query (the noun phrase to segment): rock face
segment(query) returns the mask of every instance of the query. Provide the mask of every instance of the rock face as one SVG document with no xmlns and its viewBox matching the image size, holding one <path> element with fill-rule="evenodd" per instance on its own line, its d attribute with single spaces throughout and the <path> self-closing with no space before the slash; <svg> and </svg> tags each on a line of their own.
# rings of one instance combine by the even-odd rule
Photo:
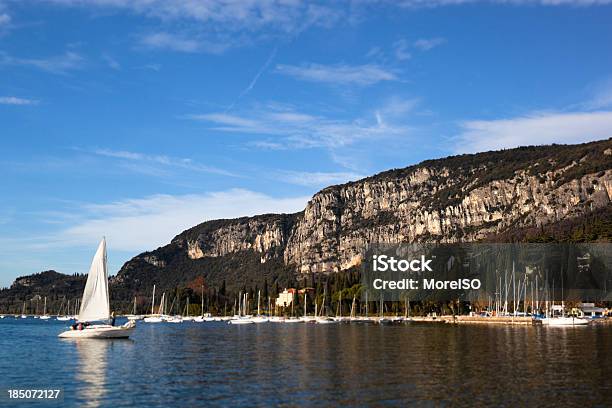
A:
<svg viewBox="0 0 612 408">
<path fill-rule="evenodd" d="M 416 241 L 454 242 L 480 240 L 488 235 L 519 228 L 549 224 L 610 206 L 612 199 L 612 139 L 580 145 L 531 147 L 430 160 L 407 168 L 389 171 L 358 181 L 327 188 L 314 195 L 303 212 L 295 214 L 266 215 L 230 220 L 219 220 L 203 223 L 180 234 L 170 244 L 192 260 L 221 257 L 242 251 L 253 251 L 259 255 L 261 263 L 279 259 L 297 274 L 337 272 L 358 264 L 367 244 L 377 242 L 392 243 Z M 136 257 L 158 267 L 165 267 L 165 261 L 153 251 Z"/>
</svg>

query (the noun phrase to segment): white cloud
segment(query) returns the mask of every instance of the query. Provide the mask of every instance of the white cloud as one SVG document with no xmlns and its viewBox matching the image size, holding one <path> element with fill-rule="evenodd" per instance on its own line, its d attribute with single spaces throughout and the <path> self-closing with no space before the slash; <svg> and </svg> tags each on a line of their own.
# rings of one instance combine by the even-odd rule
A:
<svg viewBox="0 0 612 408">
<path fill-rule="evenodd" d="M 427 39 L 425 38 L 416 40 L 413 45 L 414 45 L 414 47 L 423 51 L 426 51 L 434 48 L 445 43 L 447 41 L 443 38 L 438 38 L 440 37 L 436 38 L 431 38 Z"/>
<path fill-rule="evenodd" d="M 153 165 L 159 165 L 163 167 L 174 167 L 194 171 L 234 177 L 240 177 L 229 171 L 215 167 L 201 164 L 195 162 L 191 159 L 187 158 L 179 158 L 163 155 L 153 155 L 136 152 L 106 149 L 95 149 L 89 152 L 99 156 L 109 157 L 133 163 L 144 163 L 148 166 Z M 146 167 L 146 172 L 155 172 L 162 174 L 154 168 Z M 132 165 L 131 169 L 138 170 L 140 167 Z"/>
<path fill-rule="evenodd" d="M 183 52 L 195 52 L 201 49 L 201 44 L 196 40 L 187 38 L 164 32 L 160 32 L 147 35 L 141 38 L 141 43 L 146 46 L 152 48 L 165 49 Z"/>
<path fill-rule="evenodd" d="M 15 66 L 30 66 L 45 71 L 57 74 L 64 74 L 71 70 L 78 69 L 82 67 L 84 60 L 79 54 L 71 51 L 68 51 L 61 55 L 48 57 L 49 58 L 24 58 L 14 57 L 4 52 L 0 52 L 0 65 Z"/>
<path fill-rule="evenodd" d="M 0 97 L 0 104 L 9 105 L 35 105 L 39 103 L 39 101 L 38 100 L 28 99 L 11 96 L 4 96 Z"/>
<path fill-rule="evenodd" d="M 298 66 L 281 64 L 276 66 L 276 72 L 280 74 L 291 76 L 297 79 L 306 81 L 326 83 L 336 85 L 344 85 L 349 84 L 365 86 L 374 84 L 383 81 L 394 81 L 399 79 L 393 70 L 375 64 L 357 65 L 352 66 L 344 64 L 332 65 L 324 65 L 311 63 Z"/>
<path fill-rule="evenodd" d="M 226 191 L 194 195 L 157 195 L 136 199 L 130 199 L 104 204 L 91 204 L 83 207 L 82 221 L 59 232 L 55 238 L 45 238 L 54 246 L 94 246 L 103 235 L 107 237 L 111 249 L 139 252 L 152 249 L 168 243 L 176 235 L 186 229 L 208 220 L 249 216 L 266 213 L 291 213 L 303 210 L 310 197 L 274 197 L 251 191 L 239 189 L 233 189 Z"/>
<path fill-rule="evenodd" d="M 273 136 L 274 140 L 253 141 L 252 146 L 270 149 L 296 149 L 319 148 L 333 149 L 348 146 L 359 141 L 374 141 L 380 139 L 404 135 L 408 132 L 408 128 L 402 125 L 384 121 L 384 111 L 373 112 L 369 119 L 333 119 L 322 116 L 315 116 L 289 109 L 268 108 L 249 111 L 245 112 L 240 115 L 230 115 L 223 113 L 212 113 L 186 116 L 187 119 L 205 122 L 211 125 L 210 129 L 219 131 L 255 135 L 266 135 Z"/>
<path fill-rule="evenodd" d="M 595 112 L 539 113 L 507 119 L 465 121 L 460 125 L 463 129 L 455 141 L 455 152 L 460 153 L 470 152 L 469 153 L 518 147 L 519 146 L 550 144 L 554 143 L 567 144 L 580 143 L 612 137 L 612 111 L 599 111 Z"/>
<path fill-rule="evenodd" d="M 345 183 L 363 178 L 363 175 L 351 172 L 309 172 L 287 171 L 277 173 L 279 179 L 288 183 L 293 184 L 312 187 L 326 187 L 331 185 Z"/>
<path fill-rule="evenodd" d="M 102 9 L 129 13 L 162 21 L 165 27 L 172 27 L 182 29 L 183 35 L 164 33 L 151 34 L 142 39 L 143 44 L 153 48 L 161 48 L 183 52 L 201 52 L 220 53 L 229 48 L 275 37 L 291 37 L 313 26 L 328 27 L 347 15 L 347 7 L 331 7 L 326 1 L 314 2 L 305 2 L 290 0 L 270 0 L 262 1 L 240 0 L 209 0 L 205 1 L 191 0 L 145 0 L 141 1 L 121 0 L 47 0 L 48 2 L 67 7 L 79 7 L 90 10 Z"/>
<path fill-rule="evenodd" d="M 49 2 L 65 6 L 102 7 L 127 10 L 137 14 L 162 20 L 190 20 L 209 25 L 214 23 L 223 25 L 226 30 L 251 29 L 267 26 L 273 26 L 279 29 L 289 32 L 311 25 L 319 25 L 326 26 L 340 18 L 338 11 L 328 6 L 326 2 L 307 2 L 280 0 L 257 1 L 233 0 L 188 1 L 182 0 L 147 0 L 143 1 L 121 0 L 49 0 Z"/>
</svg>

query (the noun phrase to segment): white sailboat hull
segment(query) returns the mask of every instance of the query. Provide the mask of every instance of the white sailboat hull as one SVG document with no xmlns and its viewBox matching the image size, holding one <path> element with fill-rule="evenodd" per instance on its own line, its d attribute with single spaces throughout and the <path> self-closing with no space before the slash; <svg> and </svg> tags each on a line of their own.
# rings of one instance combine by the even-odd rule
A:
<svg viewBox="0 0 612 408">
<path fill-rule="evenodd" d="M 228 324 L 234 324 L 232 325 L 241 324 L 254 324 L 255 322 L 250 318 L 240 318 L 236 319 L 230 320 L 229 319 Z"/>
<path fill-rule="evenodd" d="M 93 325 L 80 330 L 69 330 L 59 334 L 59 338 L 97 338 L 102 339 L 123 338 L 127 338 L 132 335 L 136 327 L 132 325 L 117 326 L 105 325 Z"/>
<path fill-rule="evenodd" d="M 550 326 L 568 326 L 585 325 L 589 325 L 589 320 L 581 318 L 573 317 L 554 317 L 552 318 L 546 318 L 542 320 L 542 324 Z"/>
</svg>

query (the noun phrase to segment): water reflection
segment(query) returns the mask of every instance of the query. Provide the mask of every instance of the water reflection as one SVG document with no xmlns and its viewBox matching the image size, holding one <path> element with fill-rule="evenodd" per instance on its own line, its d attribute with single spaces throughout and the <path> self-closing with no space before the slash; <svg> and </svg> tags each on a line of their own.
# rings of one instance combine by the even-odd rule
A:
<svg viewBox="0 0 612 408">
<path fill-rule="evenodd" d="M 107 382 L 107 367 L 110 350 L 113 341 L 98 339 L 79 339 L 74 342 L 77 353 L 76 354 L 78 359 L 76 367 L 76 372 L 75 379 L 77 383 L 75 399 L 83 406 L 90 407 L 100 407 L 108 391 Z"/>
</svg>

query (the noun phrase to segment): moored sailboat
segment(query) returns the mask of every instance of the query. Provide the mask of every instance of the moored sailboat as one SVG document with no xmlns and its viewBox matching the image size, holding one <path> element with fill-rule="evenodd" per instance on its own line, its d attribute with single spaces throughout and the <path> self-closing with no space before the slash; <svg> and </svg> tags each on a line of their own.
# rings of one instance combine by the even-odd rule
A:
<svg viewBox="0 0 612 408">
<path fill-rule="evenodd" d="M 41 320 L 45 320 L 50 319 L 50 318 L 49 314 L 48 316 L 46 311 L 47 301 L 47 297 L 45 297 L 44 300 L 44 306 L 43 315 L 41 316 L 40 317 Z"/>
</svg>

